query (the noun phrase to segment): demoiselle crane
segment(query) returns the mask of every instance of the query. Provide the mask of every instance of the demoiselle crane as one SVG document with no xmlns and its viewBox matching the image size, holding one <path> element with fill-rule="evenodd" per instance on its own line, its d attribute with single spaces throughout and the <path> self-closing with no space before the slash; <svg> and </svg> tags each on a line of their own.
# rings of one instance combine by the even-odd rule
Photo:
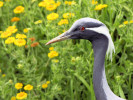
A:
<svg viewBox="0 0 133 100">
<path fill-rule="evenodd" d="M 111 90 L 107 82 L 106 77 L 104 64 L 105 60 L 106 52 L 107 50 L 107 54 L 112 60 L 112 54 L 115 50 L 113 42 L 109 33 L 109 31 L 105 24 L 95 19 L 91 18 L 82 18 L 78 20 L 74 22 L 74 23 L 69 30 L 58 36 L 49 41 L 46 45 L 56 42 L 69 39 L 84 39 L 88 40 L 92 43 L 94 54 L 94 60 L 93 77 L 93 85 L 96 98 L 96 100 L 125 100 L 115 95 Z"/>
</svg>

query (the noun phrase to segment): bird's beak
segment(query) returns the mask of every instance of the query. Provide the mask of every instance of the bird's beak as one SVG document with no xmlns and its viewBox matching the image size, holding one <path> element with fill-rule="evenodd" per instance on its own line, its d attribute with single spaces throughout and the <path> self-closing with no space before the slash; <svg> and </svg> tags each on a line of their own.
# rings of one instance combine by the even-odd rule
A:
<svg viewBox="0 0 133 100">
<path fill-rule="evenodd" d="M 57 42 L 69 39 L 71 36 L 67 30 L 66 32 L 65 32 L 58 36 L 54 38 L 45 44 L 47 45 Z"/>
</svg>

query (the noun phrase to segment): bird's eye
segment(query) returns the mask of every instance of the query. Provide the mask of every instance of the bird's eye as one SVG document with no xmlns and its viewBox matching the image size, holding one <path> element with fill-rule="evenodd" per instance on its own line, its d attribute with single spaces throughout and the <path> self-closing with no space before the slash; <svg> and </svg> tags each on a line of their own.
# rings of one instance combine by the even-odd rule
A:
<svg viewBox="0 0 133 100">
<path fill-rule="evenodd" d="M 85 27 L 80 27 L 80 30 L 83 31 L 85 30 Z"/>
</svg>

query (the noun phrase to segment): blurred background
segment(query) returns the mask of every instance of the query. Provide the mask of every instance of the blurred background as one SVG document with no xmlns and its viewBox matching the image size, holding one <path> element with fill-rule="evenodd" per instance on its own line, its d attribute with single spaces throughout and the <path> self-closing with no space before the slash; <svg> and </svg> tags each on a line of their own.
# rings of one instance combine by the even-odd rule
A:
<svg viewBox="0 0 133 100">
<path fill-rule="evenodd" d="M 60 0 L 18 0 L 0 0 L 0 100 L 14 100 L 18 99 L 31 100 L 96 100 L 94 93 L 92 79 L 93 65 L 94 59 L 92 47 L 90 42 L 86 40 L 69 40 L 47 46 L 44 44 L 54 37 L 55 37 L 69 29 L 74 22 L 78 19 L 85 17 L 89 17 L 97 19 L 106 24 L 109 29 L 111 36 L 115 46 L 115 54 L 113 54 L 112 63 L 106 56 L 106 63 L 105 61 L 107 79 L 110 87 L 115 94 L 119 96 L 128 100 L 133 100 L 133 0 L 76 0 L 72 1 Z"/>
</svg>

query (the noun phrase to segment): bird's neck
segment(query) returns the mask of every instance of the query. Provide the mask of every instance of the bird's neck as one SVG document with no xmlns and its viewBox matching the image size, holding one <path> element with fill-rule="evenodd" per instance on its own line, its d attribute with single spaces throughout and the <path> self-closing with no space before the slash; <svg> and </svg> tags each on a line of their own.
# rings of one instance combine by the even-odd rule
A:
<svg viewBox="0 0 133 100">
<path fill-rule="evenodd" d="M 103 39 L 96 39 L 93 41 L 92 42 L 94 54 L 94 61 L 93 76 L 93 85 L 96 98 L 96 100 L 107 100 L 107 98 L 104 88 L 103 83 L 104 85 L 103 80 L 104 77 L 106 81 L 105 71 L 104 62 L 107 49 L 108 45 L 108 40 L 107 38 L 103 36 Z"/>
<path fill-rule="evenodd" d="M 122 99 L 115 95 L 111 90 L 107 82 L 105 72 L 104 62 L 106 53 L 108 46 L 108 38 L 107 40 L 106 36 L 101 36 L 101 37 L 96 39 L 93 41 L 92 42 L 94 54 L 94 61 L 93 76 L 93 85 L 96 98 L 96 100 L 125 100 L 123 99 Z"/>
</svg>

